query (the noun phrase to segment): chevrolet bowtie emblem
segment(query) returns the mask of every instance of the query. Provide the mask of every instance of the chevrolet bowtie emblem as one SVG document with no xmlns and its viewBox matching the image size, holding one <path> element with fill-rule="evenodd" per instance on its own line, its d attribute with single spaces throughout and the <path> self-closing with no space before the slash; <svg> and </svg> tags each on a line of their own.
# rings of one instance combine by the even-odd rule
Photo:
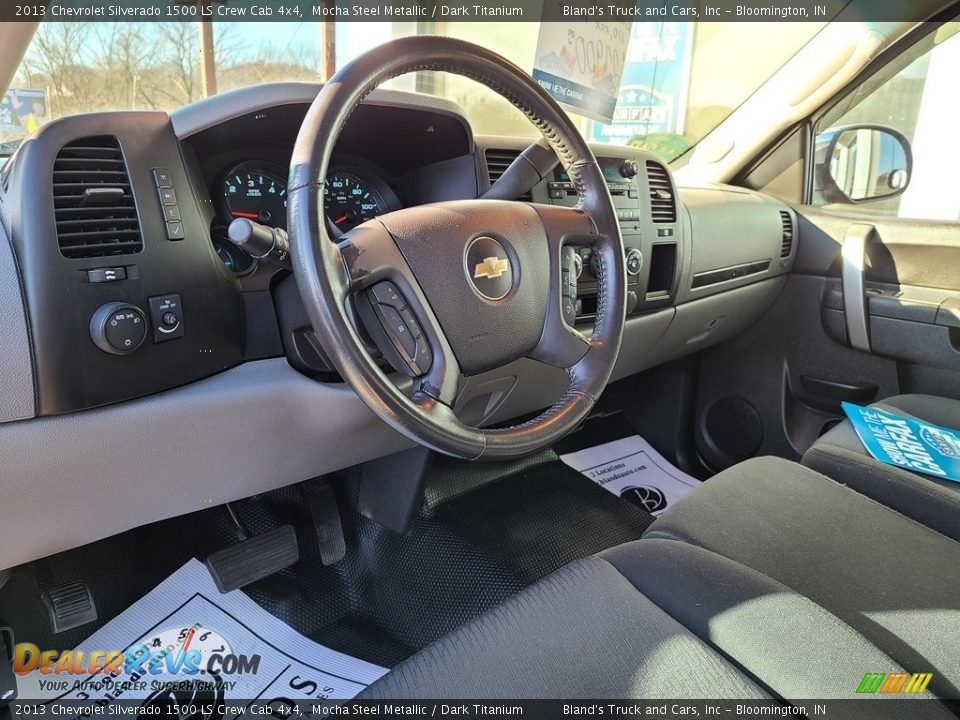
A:
<svg viewBox="0 0 960 720">
<path fill-rule="evenodd" d="M 510 269 L 509 263 L 507 259 L 503 259 L 495 257 L 487 257 L 481 262 L 476 264 L 474 274 L 474 278 L 481 278 L 494 279 L 499 277 Z"/>
</svg>

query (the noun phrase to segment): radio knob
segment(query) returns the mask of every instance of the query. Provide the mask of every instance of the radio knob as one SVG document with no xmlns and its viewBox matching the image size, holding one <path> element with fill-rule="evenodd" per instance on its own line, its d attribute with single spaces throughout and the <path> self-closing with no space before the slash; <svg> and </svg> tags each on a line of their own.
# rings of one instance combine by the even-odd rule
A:
<svg viewBox="0 0 960 720">
<path fill-rule="evenodd" d="M 624 160 L 620 163 L 619 170 L 621 176 L 627 179 L 632 179 L 638 174 L 639 170 L 637 162 L 633 160 Z"/>
<path fill-rule="evenodd" d="M 90 330 L 91 338 L 98 348 L 107 353 L 121 355 L 131 353 L 141 346 L 146 336 L 147 330 L 146 316 L 137 306 L 125 303 L 114 302 L 102 306 L 95 312 L 90 322 Z"/>
</svg>

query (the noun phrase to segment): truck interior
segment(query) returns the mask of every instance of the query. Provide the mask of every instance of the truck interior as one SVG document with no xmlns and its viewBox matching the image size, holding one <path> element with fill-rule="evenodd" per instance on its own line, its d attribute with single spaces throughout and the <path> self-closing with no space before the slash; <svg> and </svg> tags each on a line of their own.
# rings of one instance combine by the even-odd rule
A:
<svg viewBox="0 0 960 720">
<path fill-rule="evenodd" d="M 241 56 L 258 24 L 13 22 L 0 23 L 0 81 L 6 88 L 0 188 L 0 625 L 0 706 L 29 696 L 13 647 L 72 649 L 108 629 L 185 564 L 198 563 L 221 594 L 243 598 L 308 640 L 381 669 L 344 694 L 311 686 L 304 697 L 325 700 L 447 698 L 722 698 L 778 701 L 856 698 L 865 673 L 928 674 L 916 703 L 897 698 L 842 708 L 838 717 L 958 717 L 960 704 L 960 482 L 875 460 L 840 406 L 847 403 L 960 429 L 960 205 L 955 82 L 960 53 L 956 5 L 914 2 L 910 21 L 869 21 L 853 6 L 819 23 L 634 23 L 626 62 L 662 64 L 676 42 L 684 79 L 671 92 L 623 88 L 613 125 L 563 107 L 530 72 L 538 23 L 345 23 L 309 31 L 329 47 L 324 70 L 264 58 L 229 61 L 219 49 L 174 81 L 180 66 L 149 54 L 213 41 Z M 610 457 L 601 472 L 569 459 L 638 436 L 651 457 L 690 481 L 680 498 L 645 483 L 610 492 L 629 458 Z M 141 58 L 136 73 L 94 59 L 123 56 Z"/>
</svg>

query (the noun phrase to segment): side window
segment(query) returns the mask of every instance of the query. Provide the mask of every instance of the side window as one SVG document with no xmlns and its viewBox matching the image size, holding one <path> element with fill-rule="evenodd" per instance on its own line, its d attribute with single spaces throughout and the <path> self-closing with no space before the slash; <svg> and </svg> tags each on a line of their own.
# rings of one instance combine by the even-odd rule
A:
<svg viewBox="0 0 960 720">
<path fill-rule="evenodd" d="M 837 209 L 856 207 L 857 211 L 895 217 L 930 220 L 960 220 L 960 189 L 956 181 L 960 168 L 960 137 L 956 132 L 960 62 L 960 23 L 951 21 L 920 41 L 832 108 L 815 124 L 814 176 L 812 204 Z"/>
</svg>

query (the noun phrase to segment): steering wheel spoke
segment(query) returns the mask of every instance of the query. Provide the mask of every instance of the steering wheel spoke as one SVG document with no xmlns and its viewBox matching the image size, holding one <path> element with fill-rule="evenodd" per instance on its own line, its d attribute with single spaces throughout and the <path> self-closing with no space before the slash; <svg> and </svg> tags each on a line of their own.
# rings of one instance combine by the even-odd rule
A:
<svg viewBox="0 0 960 720">
<path fill-rule="evenodd" d="M 397 371 L 414 379 L 414 392 L 451 406 L 459 389 L 460 369 L 451 347 L 412 270 L 387 229 L 378 219 L 358 226 L 342 237 L 339 243 L 340 254 L 350 279 L 350 292 L 359 317 L 376 345 Z"/>
<path fill-rule="evenodd" d="M 546 233 L 550 257 L 550 278 L 547 311 L 540 341 L 528 356 L 534 359 L 565 370 L 574 366 L 585 356 L 590 347 L 590 340 L 576 328 L 576 278 L 574 266 L 574 257 L 579 247 L 594 247 L 599 239 L 593 222 L 589 215 L 580 209 L 545 205 L 535 205 Z"/>
</svg>

